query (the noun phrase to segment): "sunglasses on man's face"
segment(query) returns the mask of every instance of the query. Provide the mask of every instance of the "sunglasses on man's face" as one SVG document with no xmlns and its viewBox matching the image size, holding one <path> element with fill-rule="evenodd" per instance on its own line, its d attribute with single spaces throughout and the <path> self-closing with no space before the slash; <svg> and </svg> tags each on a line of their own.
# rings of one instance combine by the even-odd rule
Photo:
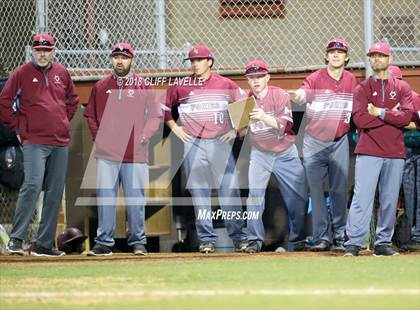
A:
<svg viewBox="0 0 420 310">
<path fill-rule="evenodd" d="M 259 72 L 263 71 L 267 71 L 267 69 L 263 67 L 257 66 L 254 66 L 250 67 L 250 68 L 246 70 L 246 74 Z"/>
<path fill-rule="evenodd" d="M 34 41 L 32 45 L 33 47 L 42 46 L 49 46 L 53 47 L 53 45 L 50 41 L 44 40 L 37 40 L 39 41 Z"/>
<path fill-rule="evenodd" d="M 348 49 L 347 48 L 347 47 L 344 43 L 340 42 L 330 42 L 327 47 L 327 49 L 340 48 Z"/>
<path fill-rule="evenodd" d="M 131 51 L 127 48 L 117 48 L 113 50 L 112 53 L 116 53 L 121 52 L 129 54 L 131 54 Z"/>
</svg>

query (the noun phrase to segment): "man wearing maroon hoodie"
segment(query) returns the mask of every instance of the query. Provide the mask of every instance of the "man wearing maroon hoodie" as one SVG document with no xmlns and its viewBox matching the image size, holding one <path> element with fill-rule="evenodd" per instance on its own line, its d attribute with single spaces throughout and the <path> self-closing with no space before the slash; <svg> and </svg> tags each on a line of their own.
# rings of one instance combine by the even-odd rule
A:
<svg viewBox="0 0 420 310">
<path fill-rule="evenodd" d="M 403 128 L 409 123 L 412 116 L 412 101 L 411 88 L 406 82 L 394 78 L 387 69 L 392 59 L 390 46 L 383 42 L 373 43 L 369 50 L 368 55 L 374 75 L 359 84 L 356 89 L 354 95 L 353 118 L 360 136 L 355 151 L 357 155 L 355 170 L 355 184 L 353 198 L 348 217 L 346 229 L 349 239 L 345 244 L 345 256 L 358 256 L 362 240 L 369 230 L 374 198 L 377 186 L 379 186 L 380 205 L 374 245 L 374 256 L 394 256 L 400 254 L 392 248 L 391 243 L 396 217 L 396 209 L 403 172 L 405 153 L 403 134 Z"/>
<path fill-rule="evenodd" d="M 146 255 L 146 240 L 144 223 L 145 217 L 145 206 L 144 189 L 148 183 L 149 176 L 148 163 L 148 156 L 149 140 L 158 130 L 162 115 L 159 103 L 154 99 L 153 90 L 148 87 L 145 80 L 131 71 L 134 50 L 130 44 L 121 42 L 114 45 L 111 54 L 111 61 L 113 69 L 113 74 L 98 81 L 93 87 L 89 101 L 84 114 L 87 120 L 95 145 L 95 156 L 97 160 L 97 172 L 98 226 L 94 249 L 88 252 L 88 256 L 107 256 L 112 255 L 112 249 L 115 243 L 114 236 L 116 221 L 116 211 L 118 193 L 120 182 L 123 186 L 130 233 L 127 244 L 132 247 L 134 255 Z"/>
<path fill-rule="evenodd" d="M 59 251 L 53 247 L 59 210 L 66 177 L 68 157 L 69 131 L 69 124 L 78 106 L 79 99 L 72 81 L 68 72 L 61 64 L 53 62 L 54 50 L 54 37 L 48 34 L 42 33 L 34 36 L 32 43 L 32 61 L 17 68 L 13 71 L 0 96 L 0 119 L 7 126 L 15 130 L 23 146 L 25 179 L 19 193 L 8 250 L 12 254 L 23 255 L 22 241 L 25 239 L 28 227 L 39 195 L 42 189 L 46 192 L 43 201 L 42 217 L 38 232 L 36 244 L 30 253 L 35 256 L 64 256 L 64 252 Z"/>
</svg>

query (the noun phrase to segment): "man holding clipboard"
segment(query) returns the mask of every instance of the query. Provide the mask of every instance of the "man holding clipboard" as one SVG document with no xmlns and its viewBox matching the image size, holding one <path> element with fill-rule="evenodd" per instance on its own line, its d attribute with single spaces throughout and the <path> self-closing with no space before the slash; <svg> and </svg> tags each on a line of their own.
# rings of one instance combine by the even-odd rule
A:
<svg viewBox="0 0 420 310">
<path fill-rule="evenodd" d="M 255 98 L 255 106 L 249 115 L 251 122 L 249 126 L 252 148 L 250 157 L 249 176 L 249 196 L 247 202 L 247 208 L 248 214 L 252 211 L 260 215 L 255 219 L 248 219 L 247 226 L 249 244 L 245 252 L 252 253 L 260 252 L 264 238 L 264 228 L 262 218 L 265 201 L 265 191 L 272 172 L 274 173 L 291 221 L 289 236 L 289 251 L 301 251 L 305 249 L 305 217 L 307 197 L 307 190 L 304 169 L 298 155 L 297 149 L 294 143 L 295 138 L 292 127 L 293 122 L 289 96 L 283 89 L 267 85 L 270 77 L 267 64 L 260 60 L 254 60 L 246 65 L 246 74 L 251 91 L 250 96 Z M 279 248 L 278 251 L 285 252 L 284 248 Z"/>
</svg>

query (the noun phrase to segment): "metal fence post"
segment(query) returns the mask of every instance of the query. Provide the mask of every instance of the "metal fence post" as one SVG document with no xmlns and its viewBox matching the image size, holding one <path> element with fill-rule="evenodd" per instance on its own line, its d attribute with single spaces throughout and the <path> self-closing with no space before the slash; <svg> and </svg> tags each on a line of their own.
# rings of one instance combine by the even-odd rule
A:
<svg viewBox="0 0 420 310">
<path fill-rule="evenodd" d="M 156 17 L 157 21 L 156 24 L 157 38 L 159 57 L 159 65 L 160 69 L 164 69 L 167 68 L 167 60 L 166 39 L 165 18 L 166 18 L 165 11 L 165 0 L 156 0 Z"/>
<path fill-rule="evenodd" d="M 368 50 L 373 41 L 373 4 L 374 0 L 364 0 L 364 40 L 365 52 Z M 370 58 L 365 55 L 364 60 L 365 58 L 365 74 L 366 78 L 370 76 L 372 74 L 372 70 L 370 66 L 369 59 Z"/>
<path fill-rule="evenodd" d="M 46 32 L 47 30 L 47 0 L 37 0 L 37 7 L 36 5 L 37 16 L 36 23 L 35 28 L 36 26 L 35 32 L 39 33 L 42 32 Z"/>
</svg>

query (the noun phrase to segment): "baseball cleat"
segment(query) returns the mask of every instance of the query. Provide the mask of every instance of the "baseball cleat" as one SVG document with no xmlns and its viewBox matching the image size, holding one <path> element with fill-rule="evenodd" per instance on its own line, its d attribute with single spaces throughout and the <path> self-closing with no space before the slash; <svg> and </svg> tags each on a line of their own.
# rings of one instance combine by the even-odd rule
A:
<svg viewBox="0 0 420 310">
<path fill-rule="evenodd" d="M 142 244 L 134 244 L 133 247 L 133 251 L 134 255 L 141 255 L 145 256 L 147 255 L 147 251 L 144 245 Z"/>
<path fill-rule="evenodd" d="M 275 253 L 285 253 L 288 251 L 286 249 L 280 246 L 277 248 L 276 247 Z"/>
<path fill-rule="evenodd" d="M 255 253 L 259 253 L 261 250 L 261 248 L 257 241 L 253 241 L 249 243 L 249 244 L 245 250 L 245 252 L 251 254 Z"/>
<path fill-rule="evenodd" d="M 314 245 L 310 247 L 310 251 L 316 252 L 320 252 L 329 251 L 330 249 L 330 245 L 327 241 L 323 240 L 320 240 L 319 242 Z"/>
<path fill-rule="evenodd" d="M 345 249 L 345 254 L 342 256 L 359 256 L 360 247 L 352 245 L 348 246 L 346 246 Z"/>
<path fill-rule="evenodd" d="M 200 243 L 199 248 L 199 252 L 204 254 L 213 253 L 215 250 L 214 243 L 208 242 L 202 242 L 204 243 Z"/>
<path fill-rule="evenodd" d="M 309 249 L 309 247 L 305 241 L 300 241 L 302 242 L 293 243 L 289 243 L 289 251 L 294 252 L 301 252 L 308 251 Z"/>
<path fill-rule="evenodd" d="M 45 248 L 36 244 L 35 244 L 30 254 L 31 256 L 44 257 L 58 257 L 65 256 L 65 252 L 59 250 L 55 248 Z"/>
<path fill-rule="evenodd" d="M 396 256 L 401 255 L 396 251 L 395 251 L 391 245 L 379 245 L 375 247 L 373 256 Z"/>
<path fill-rule="evenodd" d="M 344 240 L 334 240 L 332 245 L 331 247 L 331 251 L 336 252 L 344 252 L 345 250 L 344 244 Z"/>
<path fill-rule="evenodd" d="M 22 240 L 14 238 L 11 238 L 6 248 L 6 249 L 10 255 L 19 255 L 23 256 L 24 255 L 24 251 L 22 245 Z"/>
<path fill-rule="evenodd" d="M 248 245 L 248 241 L 238 241 L 240 242 L 235 242 L 234 245 L 234 252 L 245 252 L 246 249 Z"/>
<path fill-rule="evenodd" d="M 113 254 L 112 251 L 111 247 L 109 247 L 105 245 L 99 244 L 97 243 L 87 254 L 87 256 L 110 256 Z"/>
<path fill-rule="evenodd" d="M 402 250 L 414 252 L 419 252 L 420 250 L 420 242 L 416 241 L 411 241 L 405 244 L 400 247 Z"/>
</svg>

